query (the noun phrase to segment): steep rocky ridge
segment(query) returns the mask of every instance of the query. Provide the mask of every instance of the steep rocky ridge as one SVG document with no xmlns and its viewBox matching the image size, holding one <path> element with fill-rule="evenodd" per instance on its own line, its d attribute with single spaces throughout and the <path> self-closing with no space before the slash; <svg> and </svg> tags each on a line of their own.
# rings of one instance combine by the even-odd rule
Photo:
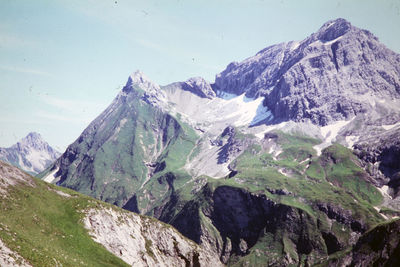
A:
<svg viewBox="0 0 400 267">
<path fill-rule="evenodd" d="M 0 160 L 2 160 L 20 168 L 32 174 L 36 174 L 42 172 L 62 154 L 56 150 L 49 145 L 46 141 L 45 142 L 39 133 L 31 132 L 14 145 L 8 148 L 0 148 Z"/>
<path fill-rule="evenodd" d="M 126 85 L 110 106 L 92 122 L 77 140 L 68 147 L 66 151 L 46 173 L 46 181 L 53 182 L 63 186 L 71 188 L 95 197 L 120 206 L 127 204 L 130 199 L 135 198 L 134 194 L 141 188 L 145 190 L 144 186 L 155 173 L 167 172 L 166 165 L 179 165 L 178 158 L 174 157 L 176 152 L 188 153 L 194 144 L 196 136 L 192 129 L 183 126 L 177 119 L 155 107 L 163 95 L 158 86 L 151 82 L 141 72 L 136 72 L 129 79 Z M 163 187 L 168 187 L 167 183 Z"/>
</svg>

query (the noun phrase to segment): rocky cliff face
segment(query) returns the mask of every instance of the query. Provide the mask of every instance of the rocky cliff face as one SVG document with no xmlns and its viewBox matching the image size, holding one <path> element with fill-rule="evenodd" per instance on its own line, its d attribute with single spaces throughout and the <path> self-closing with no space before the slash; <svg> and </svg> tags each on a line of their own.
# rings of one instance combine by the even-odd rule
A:
<svg viewBox="0 0 400 267">
<path fill-rule="evenodd" d="M 214 91 L 213 91 L 209 82 L 200 77 L 194 77 L 180 84 L 183 90 L 189 91 L 196 95 L 197 95 L 203 98 L 207 98 L 211 99 L 215 97 L 216 95 Z"/>
<path fill-rule="evenodd" d="M 335 257 L 323 262 L 323 266 L 350 266 L 354 267 L 369 266 L 398 266 L 400 263 L 400 245 L 399 238 L 400 220 L 397 219 L 384 223 L 378 225 L 367 232 L 360 237 L 357 242 L 350 251 L 340 257 Z"/>
<path fill-rule="evenodd" d="M 384 192 L 385 198 L 385 203 L 390 207 L 396 209 L 400 209 L 400 200 L 399 196 L 400 188 L 400 128 L 395 125 L 388 126 L 393 128 L 391 128 L 382 133 L 368 135 L 361 141 L 354 145 L 354 153 L 362 160 L 364 167 L 373 178 L 372 182 Z"/>
<path fill-rule="evenodd" d="M 32 132 L 18 142 L 14 145 L 8 148 L 0 148 L 0 160 L 2 160 L 20 168 L 32 174 L 37 174 L 43 171 L 62 154 L 53 148 L 45 141 L 43 139 L 39 133 Z"/>
<path fill-rule="evenodd" d="M 276 202 L 262 194 L 251 193 L 246 190 L 227 186 L 218 187 L 214 190 L 208 185 L 199 193 L 198 197 L 186 204 L 178 214 L 168 221 L 186 236 L 207 248 L 214 248 L 224 263 L 231 264 L 244 264 L 248 262 L 257 263 L 251 258 L 254 256 L 258 257 L 258 263 L 271 266 L 285 266 L 296 263 L 307 264 L 311 265 L 323 259 L 327 256 L 343 249 L 355 243 L 359 235 L 365 231 L 365 227 L 353 216 L 351 211 L 336 207 L 332 204 L 318 204 L 321 212 L 315 217 L 302 209 Z M 288 192 L 273 192 L 277 195 L 288 195 L 293 194 Z M 342 225 L 341 233 L 343 237 L 338 237 L 338 225 Z M 168 219 L 161 216 L 161 219 Z"/>
<path fill-rule="evenodd" d="M 104 246 L 115 255 L 119 257 L 132 266 L 224 266 L 218 259 L 217 255 L 200 247 L 193 242 L 185 238 L 170 226 L 157 221 L 151 218 L 146 218 L 130 213 L 118 212 L 112 209 L 93 209 L 86 212 L 87 214 L 84 220 L 85 225 L 95 240 Z"/>
<path fill-rule="evenodd" d="M 400 242 L 399 238 L 400 232 L 400 220 L 396 220 L 391 222 L 380 225 L 374 228 L 359 239 L 353 250 L 351 266 L 396 266 L 400 265 Z"/>
<path fill-rule="evenodd" d="M 326 125 L 334 121 L 348 119 L 360 113 L 366 113 L 380 103 L 389 102 L 398 102 L 400 98 L 400 56 L 382 45 L 374 35 L 367 31 L 356 28 L 343 18 L 325 23 L 318 31 L 302 41 L 276 45 L 269 47 L 240 63 L 231 63 L 224 71 L 217 75 L 214 86 L 218 90 L 239 94 L 246 93 L 247 96 L 266 96 L 264 103 L 272 112 L 276 121 L 289 120 L 299 121 L 310 120 L 315 124 Z"/>
</svg>

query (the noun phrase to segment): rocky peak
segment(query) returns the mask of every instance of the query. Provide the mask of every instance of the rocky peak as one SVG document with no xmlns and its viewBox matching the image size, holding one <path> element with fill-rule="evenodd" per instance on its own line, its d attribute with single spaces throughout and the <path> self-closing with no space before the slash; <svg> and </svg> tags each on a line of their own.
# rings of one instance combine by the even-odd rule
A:
<svg viewBox="0 0 400 267">
<path fill-rule="evenodd" d="M 128 80 L 124 89 L 126 88 L 130 88 L 135 85 L 139 87 L 145 91 L 151 91 L 160 90 L 160 86 L 149 79 L 142 71 L 138 70 L 137 70 L 128 77 Z"/>
<path fill-rule="evenodd" d="M 203 98 L 208 98 L 210 99 L 216 96 L 216 95 L 211 86 L 210 83 L 201 77 L 193 77 L 182 83 L 182 89 L 188 91 L 189 91 Z"/>
<path fill-rule="evenodd" d="M 351 25 L 351 23 L 346 20 L 342 18 L 338 18 L 338 19 L 330 21 L 326 23 L 318 30 L 316 34 L 318 39 L 324 42 L 327 42 L 336 39 L 341 36 L 342 36 L 347 33 L 353 29 L 357 29 Z"/>
<path fill-rule="evenodd" d="M 381 108 L 378 104 L 393 101 L 400 101 L 400 56 L 387 48 L 369 31 L 357 28 L 344 19 L 340 18 L 326 23 L 317 31 L 300 42 L 292 42 L 275 45 L 265 48 L 253 56 L 239 63 L 230 63 L 225 70 L 216 76 L 214 87 L 218 90 L 239 95 L 245 92 L 248 97 L 265 97 L 264 105 L 272 112 L 276 122 L 292 120 L 297 122 L 304 121 L 310 121 L 315 124 L 326 125 L 339 120 L 348 120 L 359 114 L 364 114 Z"/>
<path fill-rule="evenodd" d="M 27 136 L 23 138 L 18 142 L 10 147 L 6 148 L 0 148 L 0 160 L 2 160 L 20 168 L 33 174 L 38 173 L 42 171 L 62 154 L 54 149 L 44 140 L 40 134 L 35 132 L 30 132 Z"/>
<path fill-rule="evenodd" d="M 166 97 L 164 92 L 161 90 L 160 86 L 149 79 L 144 73 L 138 70 L 132 74 L 128 77 L 128 81 L 122 91 L 122 92 L 127 94 L 131 92 L 135 91 L 134 87 L 139 88 L 145 92 L 142 97 L 142 100 L 154 106 L 162 106 L 162 103 L 165 102 Z"/>
<path fill-rule="evenodd" d="M 21 149 L 28 149 L 32 148 L 38 150 L 47 150 L 52 149 L 48 144 L 42 137 L 39 133 L 35 132 L 30 132 L 27 136 L 21 139 L 15 146 Z"/>
</svg>

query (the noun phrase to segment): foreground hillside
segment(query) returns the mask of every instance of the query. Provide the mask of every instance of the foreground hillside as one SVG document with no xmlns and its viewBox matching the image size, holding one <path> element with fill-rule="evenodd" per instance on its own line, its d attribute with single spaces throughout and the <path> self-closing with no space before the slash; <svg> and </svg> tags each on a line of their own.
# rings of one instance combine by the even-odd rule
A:
<svg viewBox="0 0 400 267">
<path fill-rule="evenodd" d="M 184 237 L 171 227 L 154 219 L 131 213 L 67 189 L 57 187 L 38 180 L 5 163 L 0 162 L 0 191 L 2 196 L 0 203 L 0 266 L 137 266 L 216 266 L 221 265 L 215 255 L 206 251 Z"/>
</svg>

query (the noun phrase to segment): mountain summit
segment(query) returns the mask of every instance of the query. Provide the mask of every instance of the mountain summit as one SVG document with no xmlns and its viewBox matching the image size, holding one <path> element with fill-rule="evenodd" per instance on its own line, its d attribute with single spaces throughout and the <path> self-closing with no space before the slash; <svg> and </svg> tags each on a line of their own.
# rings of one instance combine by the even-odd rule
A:
<svg viewBox="0 0 400 267">
<path fill-rule="evenodd" d="M 42 172 L 62 154 L 53 148 L 44 140 L 40 134 L 35 132 L 32 132 L 15 144 L 8 148 L 0 148 L 0 160 L 2 160 L 20 168 L 32 174 L 36 174 Z"/>
<path fill-rule="evenodd" d="M 367 113 L 377 105 L 387 110 L 386 106 L 396 106 L 400 98 L 400 56 L 387 48 L 371 33 L 353 26 L 347 21 L 343 19 L 338 19 L 326 23 L 315 33 L 300 42 L 292 42 L 274 45 L 262 50 L 255 55 L 239 63 L 231 63 L 224 71 L 217 75 L 213 87 L 222 91 L 239 95 L 243 93 L 250 97 L 259 96 L 265 96 L 264 105 L 270 109 L 275 118 L 275 122 L 291 120 L 296 121 L 310 121 L 316 124 L 324 126 L 335 121 L 349 119 L 361 113 Z"/>
</svg>

